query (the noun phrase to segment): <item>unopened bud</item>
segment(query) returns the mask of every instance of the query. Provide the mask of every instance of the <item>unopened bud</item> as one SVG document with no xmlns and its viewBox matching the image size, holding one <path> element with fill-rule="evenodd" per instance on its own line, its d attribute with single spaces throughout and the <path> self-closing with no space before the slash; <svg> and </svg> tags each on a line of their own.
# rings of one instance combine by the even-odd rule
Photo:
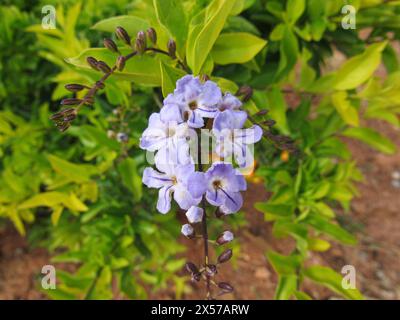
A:
<svg viewBox="0 0 400 320">
<path fill-rule="evenodd" d="M 140 31 L 137 33 L 137 37 L 135 38 L 142 40 L 144 44 L 145 49 L 147 46 L 147 40 L 146 33 L 144 31 Z"/>
<path fill-rule="evenodd" d="M 87 86 L 78 84 L 69 84 L 65 85 L 65 88 L 69 91 L 74 92 L 78 92 L 86 88 L 87 88 Z"/>
<path fill-rule="evenodd" d="M 198 273 L 199 271 L 197 267 L 194 263 L 190 262 L 187 262 L 185 265 L 185 267 L 187 271 L 187 272 L 192 273 Z"/>
<path fill-rule="evenodd" d="M 145 42 L 141 39 L 140 40 L 139 38 L 135 40 L 135 49 L 139 54 L 143 54 L 145 52 L 146 48 Z"/>
<path fill-rule="evenodd" d="M 98 61 L 97 64 L 98 69 L 105 73 L 107 73 L 111 72 L 111 68 L 103 61 Z"/>
<path fill-rule="evenodd" d="M 217 239 L 216 242 L 220 245 L 222 245 L 231 242 L 234 238 L 234 236 L 232 232 L 228 231 L 224 231 Z"/>
<path fill-rule="evenodd" d="M 267 114 L 268 114 L 269 110 L 265 109 L 263 109 L 259 111 L 254 115 L 259 116 L 263 116 Z"/>
<path fill-rule="evenodd" d="M 168 42 L 167 46 L 168 50 L 168 52 L 170 56 L 172 59 L 176 59 L 176 42 L 172 39 L 171 38 Z"/>
<path fill-rule="evenodd" d="M 211 264 L 206 267 L 206 272 L 208 276 L 215 276 L 213 275 L 217 274 L 217 266 L 215 265 Z"/>
<path fill-rule="evenodd" d="M 117 37 L 125 43 L 129 45 L 130 45 L 131 41 L 129 36 L 126 30 L 122 27 L 118 26 L 115 33 L 116 33 Z"/>
<path fill-rule="evenodd" d="M 118 70 L 121 71 L 123 70 L 125 66 L 126 58 L 123 56 L 119 56 L 117 59 L 116 65 Z"/>
<path fill-rule="evenodd" d="M 232 250 L 230 249 L 225 250 L 217 259 L 218 263 L 224 263 L 231 259 L 232 255 Z"/>
<path fill-rule="evenodd" d="M 63 119 L 63 118 L 72 114 L 77 114 L 77 112 L 75 108 L 69 108 L 62 110 L 54 114 L 49 118 L 52 120 L 57 121 Z"/>
<path fill-rule="evenodd" d="M 190 209 L 186 212 L 186 216 L 189 222 L 189 223 L 193 224 L 194 223 L 198 223 L 202 221 L 204 212 L 203 209 L 195 206 L 193 206 L 189 208 Z"/>
<path fill-rule="evenodd" d="M 118 142 L 122 142 L 124 143 L 128 142 L 129 138 L 127 134 L 125 133 L 123 133 L 121 132 L 117 134 L 117 140 Z"/>
<path fill-rule="evenodd" d="M 234 291 L 234 289 L 229 283 L 225 282 L 220 282 L 219 284 L 218 282 L 218 287 L 225 293 L 230 293 Z"/>
<path fill-rule="evenodd" d="M 60 103 L 62 105 L 77 105 L 81 103 L 82 101 L 81 99 L 75 98 L 65 98 L 67 99 L 63 99 Z"/>
<path fill-rule="evenodd" d="M 56 127 L 62 132 L 64 132 L 70 127 L 70 123 L 68 122 L 64 122 L 60 123 L 56 123 Z"/>
<path fill-rule="evenodd" d="M 274 126 L 276 123 L 276 121 L 272 119 L 269 119 L 263 122 L 262 123 L 262 124 L 267 126 L 270 127 Z"/>
<path fill-rule="evenodd" d="M 106 38 L 105 38 L 103 42 L 104 46 L 108 49 L 113 52 L 119 52 L 118 48 L 116 44 L 112 39 Z"/>
<path fill-rule="evenodd" d="M 93 57 L 90 57 L 90 56 L 86 58 L 86 60 L 89 65 L 90 66 L 95 70 L 99 70 L 97 66 L 98 61 Z"/>
<path fill-rule="evenodd" d="M 154 28 L 148 28 L 146 32 L 148 37 L 154 46 L 157 42 L 157 34 Z"/>
<path fill-rule="evenodd" d="M 243 102 L 247 102 L 251 98 L 253 93 L 253 89 L 251 87 L 247 86 L 243 86 L 241 87 L 240 87 L 236 94 L 238 96 L 242 96 L 242 100 Z"/>
<path fill-rule="evenodd" d="M 181 229 L 182 234 L 187 237 L 190 238 L 192 238 L 194 235 L 194 231 L 193 227 L 189 224 L 184 224 Z"/>
</svg>

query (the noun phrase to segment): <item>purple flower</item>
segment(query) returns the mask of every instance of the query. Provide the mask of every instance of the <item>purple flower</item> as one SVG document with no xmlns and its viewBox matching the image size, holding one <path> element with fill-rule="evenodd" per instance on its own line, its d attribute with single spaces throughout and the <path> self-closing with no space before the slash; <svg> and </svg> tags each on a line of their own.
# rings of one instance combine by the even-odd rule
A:
<svg viewBox="0 0 400 320">
<path fill-rule="evenodd" d="M 181 233 L 185 236 L 190 238 L 191 237 L 194 235 L 194 231 L 193 227 L 189 224 L 184 224 L 181 229 Z"/>
<path fill-rule="evenodd" d="M 192 128 L 191 130 L 185 122 L 180 124 L 176 121 L 171 121 L 165 122 L 160 119 L 160 113 L 153 113 L 149 119 L 149 123 L 148 128 L 144 131 L 140 140 L 140 147 L 145 150 L 152 151 L 156 151 L 161 149 L 165 147 L 169 147 L 176 146 L 179 144 L 185 143 L 190 134 L 195 134 Z"/>
<path fill-rule="evenodd" d="M 191 175 L 196 175 L 194 166 L 193 164 L 181 165 L 171 165 L 165 164 L 163 165 L 157 165 L 157 167 L 161 172 L 155 170 L 149 167 L 144 170 L 143 177 L 143 183 L 150 188 L 155 188 L 160 189 L 157 205 L 157 210 L 161 213 L 165 214 L 171 209 L 171 202 L 172 194 L 181 209 L 187 210 L 192 206 L 196 205 L 201 201 L 201 197 L 192 196 L 188 189 L 188 182 Z"/>
<path fill-rule="evenodd" d="M 205 174 L 206 186 L 206 200 L 212 205 L 222 207 L 226 212 L 224 213 L 232 213 L 236 212 L 241 208 L 243 201 L 240 191 L 246 190 L 247 186 L 244 177 L 230 164 L 219 162 L 212 165 Z"/>
<path fill-rule="evenodd" d="M 177 121 L 178 123 L 187 122 L 190 127 L 195 128 L 199 128 L 204 126 L 204 122 L 203 118 L 214 118 L 218 110 L 218 103 L 220 103 L 222 98 L 222 94 L 217 84 L 211 81 L 206 81 L 203 85 L 198 78 L 191 75 L 187 75 L 177 81 L 177 86 L 173 94 L 168 95 L 164 101 L 164 107 L 160 110 L 161 119 L 164 121 Z"/>
<path fill-rule="evenodd" d="M 248 147 L 248 146 L 257 142 L 262 138 L 263 131 L 259 126 L 255 125 L 253 127 L 245 129 L 241 129 L 243 126 L 247 118 L 247 114 L 243 111 L 238 111 L 226 110 L 219 113 L 214 120 L 213 132 L 216 137 L 216 153 L 223 158 L 227 158 L 232 155 L 234 155 L 236 161 L 241 168 L 253 163 L 253 157 Z"/>
<path fill-rule="evenodd" d="M 242 105 L 242 103 L 238 98 L 231 94 L 232 93 L 227 92 L 223 97 L 218 105 L 219 112 L 220 111 L 231 110 L 235 111 L 239 110 Z"/>
<path fill-rule="evenodd" d="M 225 231 L 217 238 L 216 242 L 220 245 L 226 244 L 227 243 L 233 241 L 234 237 L 233 233 L 229 231 Z"/>
<path fill-rule="evenodd" d="M 203 217 L 204 211 L 203 209 L 196 206 L 193 206 L 189 208 L 190 209 L 186 212 L 186 216 L 189 222 L 190 223 L 192 224 L 201 222 Z"/>
</svg>

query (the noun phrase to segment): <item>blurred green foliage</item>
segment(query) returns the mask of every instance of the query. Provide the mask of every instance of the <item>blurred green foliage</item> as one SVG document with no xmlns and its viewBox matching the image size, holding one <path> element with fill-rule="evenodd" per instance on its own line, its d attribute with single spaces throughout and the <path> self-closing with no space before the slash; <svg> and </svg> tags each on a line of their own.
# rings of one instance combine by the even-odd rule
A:
<svg viewBox="0 0 400 320">
<path fill-rule="evenodd" d="M 155 192 L 142 192 L 141 171 L 145 164 L 144 153 L 138 149 L 138 140 L 150 114 L 156 110 L 162 98 L 172 91 L 175 81 L 185 72 L 169 57 L 148 54 L 130 59 L 124 70 L 109 79 L 103 94 L 97 96 L 93 108 L 84 108 L 72 127 L 64 134 L 57 132 L 49 122 L 50 113 L 58 109 L 57 100 L 71 94 L 63 88 L 66 83 L 94 83 L 101 75 L 86 65 L 85 57 L 93 56 L 113 65 L 117 56 L 100 47 L 103 36 L 111 37 L 116 26 L 122 26 L 132 35 L 151 26 L 157 30 L 159 46 L 164 50 L 170 37 L 176 40 L 178 57 L 186 62 L 194 74 L 208 74 L 226 91 L 235 92 L 240 85 L 250 85 L 255 89 L 253 97 L 245 106 L 251 114 L 267 107 L 269 114 L 257 118 L 260 122 L 273 118 L 277 123 L 273 130 L 294 140 L 300 152 L 296 155 L 280 149 L 266 139 L 255 152 L 259 166 L 254 179 L 262 178 L 273 196 L 254 206 L 273 224 L 274 237 L 292 237 L 297 245 L 289 256 L 270 251 L 265 255 L 279 276 L 276 299 L 309 299 L 309 295 L 301 291 L 301 283 L 306 277 L 350 299 L 363 298 L 358 290 L 345 290 L 340 286 L 341 277 L 334 270 L 320 266 L 304 267 L 311 251 L 327 251 L 332 240 L 353 246 L 357 240 L 336 217 L 339 211 L 349 212 L 351 199 L 357 194 L 356 183 L 362 176 L 341 137 L 359 139 L 382 153 L 393 154 L 397 148 L 388 138 L 366 126 L 366 119 L 378 119 L 398 127 L 400 108 L 400 73 L 398 57 L 391 43 L 400 38 L 400 1 L 362 0 L 353 1 L 279 0 L 162 0 L 106 0 L 80 1 L 19 1 L 0 6 L 0 217 L 11 220 L 19 232 L 28 236 L 32 243 L 44 246 L 54 254 L 53 261 L 76 264 L 74 272 L 57 271 L 59 283 L 57 290 L 45 292 L 55 299 L 108 299 L 120 294 L 133 299 L 146 298 L 146 289 L 157 290 L 172 283 L 178 299 L 185 291 L 187 278 L 178 275 L 185 261 L 177 255 L 185 249 L 178 243 L 179 223 L 173 214 L 161 215 L 154 211 Z M 57 30 L 41 29 L 41 6 L 54 3 L 57 10 Z M 343 30 L 341 7 L 351 3 L 357 10 L 356 29 Z M 336 49 L 347 59 L 336 70 L 325 66 Z M 237 229 L 246 223 L 240 215 L 230 218 L 229 223 Z M 382 62 L 388 75 L 385 80 L 375 76 L 375 71 Z M 127 143 L 116 141 L 115 136 L 119 131 L 130 135 Z M 287 102 L 294 95 L 297 106 L 289 106 Z M 213 231 L 222 221 L 214 221 L 211 227 Z"/>
</svg>

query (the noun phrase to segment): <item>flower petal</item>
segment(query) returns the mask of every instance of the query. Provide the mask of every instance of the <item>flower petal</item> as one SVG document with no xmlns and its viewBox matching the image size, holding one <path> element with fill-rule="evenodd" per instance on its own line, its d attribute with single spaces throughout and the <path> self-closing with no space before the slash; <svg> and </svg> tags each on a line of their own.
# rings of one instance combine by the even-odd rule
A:
<svg viewBox="0 0 400 320">
<path fill-rule="evenodd" d="M 169 177 L 164 174 L 157 171 L 150 167 L 146 167 L 144 171 L 142 180 L 145 185 L 150 188 L 160 188 L 167 185 L 171 185 L 172 181 Z"/>
<path fill-rule="evenodd" d="M 191 223 L 197 223 L 201 222 L 203 217 L 204 211 L 202 208 L 195 206 L 193 206 L 189 208 L 190 209 L 186 212 L 186 216 L 190 224 Z"/>
<path fill-rule="evenodd" d="M 191 173 L 187 180 L 187 186 L 189 191 L 195 199 L 196 198 L 202 197 L 205 192 L 207 188 L 207 183 L 205 178 L 205 174 L 201 172 L 194 172 L 192 173 Z"/>
<path fill-rule="evenodd" d="M 199 204 L 196 201 L 196 199 L 194 199 L 187 189 L 183 184 L 178 183 L 174 188 L 174 198 L 175 200 L 178 204 L 180 208 L 186 210 L 190 208 L 191 206 Z"/>
<path fill-rule="evenodd" d="M 165 214 L 170 211 L 171 207 L 171 194 L 173 190 L 173 185 L 168 185 L 170 186 L 165 186 L 160 189 L 159 191 L 159 195 L 157 205 L 157 209 L 160 213 Z"/>
</svg>

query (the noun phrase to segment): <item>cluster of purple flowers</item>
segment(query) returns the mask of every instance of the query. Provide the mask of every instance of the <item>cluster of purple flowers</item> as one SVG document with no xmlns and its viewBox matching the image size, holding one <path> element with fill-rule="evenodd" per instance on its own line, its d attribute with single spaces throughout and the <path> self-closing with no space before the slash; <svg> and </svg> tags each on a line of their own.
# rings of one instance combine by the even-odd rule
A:
<svg viewBox="0 0 400 320">
<path fill-rule="evenodd" d="M 147 187 L 159 189 L 159 196 L 157 204 L 157 210 L 164 214 L 170 210 L 172 196 L 181 209 L 187 210 L 187 217 L 190 224 L 201 222 L 204 212 L 198 206 L 204 195 L 209 204 L 216 206 L 225 214 L 235 213 L 241 208 L 243 200 L 240 192 L 246 190 L 246 182 L 239 168 L 245 167 L 250 153 L 248 148 L 262 138 L 262 129 L 256 125 L 246 129 L 242 128 L 247 120 L 247 113 L 241 109 L 242 102 L 230 93 L 223 95 L 217 84 L 209 80 L 202 83 L 198 77 L 187 75 L 177 81 L 176 88 L 173 93 L 168 95 L 165 99 L 160 113 L 154 113 L 150 116 L 148 128 L 144 131 L 140 141 L 140 147 L 151 152 L 155 152 L 155 165 L 157 170 L 149 167 L 144 170 L 143 182 Z M 209 127 L 212 120 L 212 127 L 211 134 L 215 140 L 212 152 L 218 155 L 221 159 L 211 164 L 206 172 L 196 171 L 195 161 L 190 151 L 190 141 L 197 137 L 199 128 Z M 188 224 L 183 226 L 182 231 L 187 237 L 193 234 L 193 228 Z M 233 156 L 238 168 L 226 160 Z"/>
</svg>

